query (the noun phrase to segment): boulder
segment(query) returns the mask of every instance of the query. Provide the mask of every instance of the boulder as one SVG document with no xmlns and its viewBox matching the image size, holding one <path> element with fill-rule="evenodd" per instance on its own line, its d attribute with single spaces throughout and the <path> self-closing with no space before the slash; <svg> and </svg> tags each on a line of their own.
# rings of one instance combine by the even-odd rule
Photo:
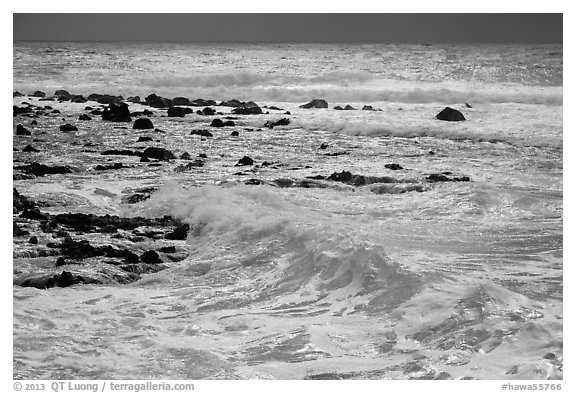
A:
<svg viewBox="0 0 576 393">
<path fill-rule="evenodd" d="M 232 131 L 230 135 L 231 136 L 239 136 L 239 132 L 235 130 L 236 131 Z"/>
<path fill-rule="evenodd" d="M 70 93 L 65 90 L 57 90 L 54 94 L 54 98 L 60 101 L 69 101 L 71 97 Z"/>
<path fill-rule="evenodd" d="M 28 174 L 38 176 L 38 177 L 43 176 L 50 174 L 65 174 L 73 172 L 72 168 L 68 166 L 52 166 L 52 167 L 34 162 L 26 165 L 20 166 L 15 168 L 23 171 Z"/>
<path fill-rule="evenodd" d="M 87 99 L 91 101 L 95 101 L 101 104 L 109 105 L 110 104 L 117 104 L 122 102 L 122 97 L 105 94 L 101 94 L 93 93 L 88 96 Z"/>
<path fill-rule="evenodd" d="M 262 114 L 262 111 L 260 107 L 255 103 L 251 101 L 250 101 L 246 103 L 242 103 L 234 109 L 233 108 L 232 113 L 241 115 Z"/>
<path fill-rule="evenodd" d="M 233 121 L 229 120 L 225 122 L 218 118 L 216 118 L 211 122 L 210 126 L 215 127 L 236 126 L 235 125 L 235 123 Z"/>
<path fill-rule="evenodd" d="M 227 101 L 223 101 L 219 104 L 220 106 L 237 107 L 241 105 L 242 103 L 242 102 L 236 99 L 234 99 Z"/>
<path fill-rule="evenodd" d="M 13 97 L 21 97 L 25 95 L 23 94 L 22 93 L 18 91 L 14 91 L 13 93 Z"/>
<path fill-rule="evenodd" d="M 165 235 L 165 238 L 171 240 L 186 240 L 190 226 L 189 224 L 185 223 L 178 226 L 171 232 Z"/>
<path fill-rule="evenodd" d="M 16 128 L 16 135 L 21 136 L 30 136 L 31 134 L 31 132 L 25 128 L 25 127 L 20 124 L 18 124 Z"/>
<path fill-rule="evenodd" d="M 36 97 L 44 97 L 47 95 L 43 92 L 41 91 L 37 91 L 31 96 Z"/>
<path fill-rule="evenodd" d="M 101 171 L 104 170 L 114 170 L 123 168 L 123 164 L 121 163 L 113 163 L 115 164 L 105 165 L 98 165 L 93 169 Z"/>
<path fill-rule="evenodd" d="M 138 96 L 134 96 L 132 97 L 128 97 L 127 100 L 128 102 L 135 103 L 140 103 L 141 101 L 140 97 Z"/>
<path fill-rule="evenodd" d="M 216 102 L 213 100 L 205 100 L 200 98 L 195 100 L 191 103 L 195 106 L 212 106 L 216 105 Z"/>
<path fill-rule="evenodd" d="M 13 237 L 20 237 L 29 235 L 29 232 L 21 228 L 16 224 L 18 223 L 13 222 Z"/>
<path fill-rule="evenodd" d="M 60 127 L 60 131 L 65 132 L 78 131 L 78 129 L 76 126 L 66 123 L 68 124 L 62 125 Z"/>
<path fill-rule="evenodd" d="M 87 102 L 87 99 L 81 95 L 71 95 L 70 97 L 70 101 L 76 103 L 83 103 Z"/>
<path fill-rule="evenodd" d="M 253 165 L 254 163 L 253 159 L 247 156 L 242 157 L 235 166 L 246 166 Z"/>
<path fill-rule="evenodd" d="M 89 115 L 85 114 L 81 114 L 83 115 L 80 115 L 78 119 L 84 121 L 88 121 L 92 119 Z"/>
<path fill-rule="evenodd" d="M 28 145 L 21 151 L 26 152 L 37 152 L 40 150 L 38 150 L 32 146 L 30 145 Z"/>
<path fill-rule="evenodd" d="M 138 143 L 141 142 L 147 142 L 152 141 L 154 140 L 150 137 L 146 136 L 140 136 L 136 142 Z"/>
<path fill-rule="evenodd" d="M 265 127 L 272 129 L 276 126 L 283 126 L 288 125 L 290 124 L 290 120 L 287 118 L 283 118 L 281 119 L 276 121 L 272 121 L 270 120 L 265 123 L 264 126 Z"/>
<path fill-rule="evenodd" d="M 342 109 L 345 110 L 356 110 L 355 108 L 348 104 Z"/>
<path fill-rule="evenodd" d="M 441 112 L 436 115 L 437 120 L 450 121 L 462 121 L 466 120 L 463 114 L 459 111 L 455 109 L 449 107 L 445 107 Z"/>
<path fill-rule="evenodd" d="M 102 119 L 104 120 L 116 122 L 131 122 L 132 120 L 130 116 L 130 112 L 127 103 L 110 103 L 104 110 L 102 113 Z"/>
<path fill-rule="evenodd" d="M 385 164 L 385 168 L 387 168 L 393 170 L 400 170 L 404 168 L 399 165 L 400 164 L 393 163 L 391 164 Z"/>
<path fill-rule="evenodd" d="M 156 251 L 150 250 L 149 250 L 140 255 L 140 260 L 144 263 L 151 264 L 155 264 L 162 263 L 162 261 L 159 257 L 158 253 Z"/>
<path fill-rule="evenodd" d="M 24 114 L 32 112 L 32 108 L 30 107 L 23 107 L 13 106 L 13 116 L 18 116 L 16 115 Z"/>
<path fill-rule="evenodd" d="M 199 135 L 203 137 L 213 137 L 213 134 L 207 130 L 195 130 L 191 131 L 190 135 Z"/>
<path fill-rule="evenodd" d="M 173 105 L 184 106 L 193 106 L 192 102 L 187 98 L 183 97 L 176 97 L 172 99 L 172 101 Z"/>
<path fill-rule="evenodd" d="M 315 99 L 303 105 L 300 105 L 300 108 L 308 109 L 313 108 L 328 108 L 328 103 L 323 99 Z"/>
<path fill-rule="evenodd" d="M 176 157 L 173 152 L 164 148 L 156 147 L 149 147 L 143 151 L 143 156 L 150 158 L 161 160 L 166 160 L 175 159 Z"/>
<path fill-rule="evenodd" d="M 173 106 L 168 109 L 168 117 L 184 117 L 186 113 L 185 114 L 185 109 L 181 107 Z"/>
<path fill-rule="evenodd" d="M 320 149 L 323 150 L 327 149 L 329 146 L 328 144 L 324 143 L 323 142 L 320 146 Z"/>
<path fill-rule="evenodd" d="M 139 118 L 134 121 L 133 125 L 133 129 L 155 129 L 151 120 L 147 118 Z"/>
<path fill-rule="evenodd" d="M 205 107 L 201 112 L 202 115 L 211 116 L 216 114 L 216 111 L 213 109 L 209 107 Z"/>
<path fill-rule="evenodd" d="M 172 100 L 158 96 L 157 95 L 153 93 L 146 97 L 145 100 L 146 104 L 152 107 L 157 108 L 168 108 L 173 106 Z"/>
<path fill-rule="evenodd" d="M 182 165 L 180 165 L 173 170 L 176 172 L 185 172 L 198 167 L 203 167 L 204 165 L 204 161 L 200 159 L 197 159 L 193 161 Z"/>
</svg>

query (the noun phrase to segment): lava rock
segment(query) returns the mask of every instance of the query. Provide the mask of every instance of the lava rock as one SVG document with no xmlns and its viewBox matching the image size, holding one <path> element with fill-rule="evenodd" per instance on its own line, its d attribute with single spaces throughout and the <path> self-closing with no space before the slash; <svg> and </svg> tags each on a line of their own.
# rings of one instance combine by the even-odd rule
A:
<svg viewBox="0 0 576 393">
<path fill-rule="evenodd" d="M 35 91 L 32 96 L 35 97 L 44 97 L 47 95 L 44 92 L 40 91 Z"/>
<path fill-rule="evenodd" d="M 117 155 L 136 156 L 142 156 L 143 153 L 125 149 L 117 150 L 119 149 L 110 149 L 112 150 L 107 150 L 101 153 L 103 155 Z"/>
<path fill-rule="evenodd" d="M 387 168 L 393 170 L 400 170 L 404 168 L 399 165 L 400 164 L 393 163 L 391 164 L 385 164 L 385 168 Z"/>
<path fill-rule="evenodd" d="M 285 126 L 290 124 L 290 120 L 287 118 L 282 118 L 282 119 L 275 121 L 270 121 L 270 120 L 265 123 L 264 126 L 265 127 L 272 129 L 277 126 Z"/>
<path fill-rule="evenodd" d="M 98 165 L 93 169 L 101 171 L 104 170 L 114 170 L 123 168 L 123 164 L 121 163 L 113 163 L 115 164 L 107 165 Z"/>
<path fill-rule="evenodd" d="M 29 232 L 21 228 L 16 224 L 18 223 L 13 222 L 13 237 L 20 237 L 24 236 L 29 235 Z"/>
<path fill-rule="evenodd" d="M 68 166 L 52 166 L 52 167 L 37 163 L 34 162 L 27 165 L 21 166 L 15 168 L 23 171 L 28 174 L 40 177 L 50 174 L 65 174 L 73 172 L 72 168 Z"/>
<path fill-rule="evenodd" d="M 320 146 L 320 149 L 323 150 L 327 149 L 329 146 L 328 144 L 324 143 L 323 142 Z"/>
<path fill-rule="evenodd" d="M 176 227 L 173 232 L 169 233 L 165 235 L 165 238 L 171 240 L 186 240 L 190 226 L 189 224 L 185 223 Z"/>
<path fill-rule="evenodd" d="M 151 120 L 147 118 L 140 118 L 135 120 L 133 125 L 133 129 L 152 129 L 154 128 L 153 124 Z"/>
<path fill-rule="evenodd" d="M 218 105 L 220 106 L 237 107 L 241 105 L 242 103 L 242 102 L 236 99 L 233 99 L 228 101 L 223 101 Z"/>
<path fill-rule="evenodd" d="M 184 108 L 175 106 L 168 108 L 168 117 L 184 117 L 186 113 Z"/>
<path fill-rule="evenodd" d="M 65 265 L 66 265 L 66 262 L 64 258 L 63 257 L 59 257 L 56 261 L 55 266 L 58 267 Z"/>
<path fill-rule="evenodd" d="M 120 96 L 116 96 L 105 94 L 101 94 L 93 93 L 93 94 L 88 95 L 87 100 L 94 101 L 98 102 L 98 103 L 107 105 L 112 104 L 118 104 L 122 102 L 123 98 Z"/>
<path fill-rule="evenodd" d="M 449 177 L 446 175 L 450 175 L 449 171 L 446 173 L 440 173 L 442 174 L 435 173 L 430 175 L 426 177 L 426 180 L 430 182 L 469 182 L 470 180 L 471 179 L 467 176 L 457 177 Z"/>
<path fill-rule="evenodd" d="M 235 166 L 246 166 L 253 165 L 254 163 L 253 159 L 247 156 L 242 157 Z"/>
<path fill-rule="evenodd" d="M 162 261 L 159 257 L 159 255 L 156 251 L 150 250 L 149 250 L 140 255 L 140 260 L 144 263 L 151 264 L 155 264 L 162 263 Z"/>
<path fill-rule="evenodd" d="M 197 167 L 203 167 L 205 162 L 200 159 L 197 159 L 193 161 L 182 165 L 180 165 L 173 170 L 176 172 L 184 172 Z"/>
<path fill-rule="evenodd" d="M 19 216 L 19 217 L 33 220 L 48 220 L 48 216 L 44 214 L 41 213 L 39 209 L 37 207 L 29 209 L 24 209 L 24 210 Z"/>
<path fill-rule="evenodd" d="M 150 137 L 146 136 L 140 136 L 136 142 L 138 143 L 141 142 L 149 142 L 154 140 Z"/>
<path fill-rule="evenodd" d="M 78 131 L 78 128 L 75 126 L 67 123 L 67 124 L 60 126 L 60 131 L 65 132 Z"/>
<path fill-rule="evenodd" d="M 31 134 L 31 132 L 25 128 L 25 127 L 20 124 L 18 124 L 16 128 L 16 135 L 21 136 L 30 136 Z"/>
<path fill-rule="evenodd" d="M 129 97 L 125 100 L 132 103 L 139 103 L 141 102 L 141 98 L 138 96 L 132 96 L 134 97 Z"/>
<path fill-rule="evenodd" d="M 37 236 L 32 236 L 28 241 L 29 244 L 36 244 L 34 245 L 38 244 L 38 240 Z"/>
<path fill-rule="evenodd" d="M 328 108 L 328 103 L 323 99 L 315 99 L 305 104 L 298 106 L 301 108 L 307 109 L 314 108 Z"/>
<path fill-rule="evenodd" d="M 164 148 L 156 147 L 149 147 L 143 152 L 143 156 L 147 156 L 145 157 L 150 158 L 161 160 L 166 160 L 175 159 L 176 157 L 173 152 Z"/>
<path fill-rule="evenodd" d="M 205 107 L 200 113 L 203 115 L 208 116 L 215 115 L 216 113 L 217 112 L 213 109 L 209 107 Z"/>
<path fill-rule="evenodd" d="M 69 101 L 71 97 L 70 93 L 65 90 L 57 90 L 54 94 L 54 98 L 60 101 Z"/>
<path fill-rule="evenodd" d="M 146 97 L 145 100 L 146 104 L 152 107 L 157 108 L 168 108 L 173 106 L 172 100 L 158 96 L 157 95 L 153 93 Z"/>
<path fill-rule="evenodd" d="M 88 121 L 92 119 L 89 115 L 85 114 L 81 114 L 83 115 L 80 115 L 78 119 L 84 121 Z"/>
<path fill-rule="evenodd" d="M 239 132 L 237 131 L 232 131 L 230 135 L 231 136 L 239 136 Z"/>
<path fill-rule="evenodd" d="M 183 97 L 176 97 L 172 99 L 172 101 L 173 105 L 184 106 L 193 106 L 192 102 L 187 98 Z"/>
<path fill-rule="evenodd" d="M 459 111 L 455 109 L 449 107 L 445 107 L 441 112 L 436 115 L 437 120 L 450 121 L 464 121 L 466 120 L 463 114 Z"/>
<path fill-rule="evenodd" d="M 38 150 L 32 146 L 30 145 L 28 145 L 21 151 L 26 152 L 37 152 L 40 150 Z"/>
<path fill-rule="evenodd" d="M 130 112 L 127 104 L 122 102 L 118 103 L 111 103 L 105 108 L 102 114 L 102 119 L 104 120 L 116 122 L 131 122 L 132 120 L 130 116 Z"/>
<path fill-rule="evenodd" d="M 187 152 L 185 152 L 181 154 L 180 159 L 185 160 L 189 160 L 191 159 L 191 155 Z"/>
<path fill-rule="evenodd" d="M 233 108 L 232 113 L 236 114 L 243 115 L 262 114 L 262 111 L 260 107 L 255 103 L 251 101 L 250 101 L 246 103 L 242 103 L 234 109 Z"/>
<path fill-rule="evenodd" d="M 228 126 L 235 126 L 235 124 L 233 121 L 229 120 L 225 122 L 224 122 L 220 119 L 216 118 L 218 119 L 213 119 L 213 120 L 210 125 L 210 126 L 215 127 L 219 127 L 217 128 Z"/>
</svg>

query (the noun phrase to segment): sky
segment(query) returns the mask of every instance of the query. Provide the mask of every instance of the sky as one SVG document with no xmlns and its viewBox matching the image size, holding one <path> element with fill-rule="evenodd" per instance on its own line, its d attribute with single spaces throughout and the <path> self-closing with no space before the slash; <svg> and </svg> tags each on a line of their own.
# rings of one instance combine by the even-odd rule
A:
<svg viewBox="0 0 576 393">
<path fill-rule="evenodd" d="M 13 13 L 13 40 L 82 41 L 172 41 L 195 42 L 310 42 L 329 43 L 333 42 L 352 43 L 396 42 L 435 43 L 464 42 L 513 43 L 562 43 L 563 14 L 480 14 L 476 13 L 462 14 L 399 14 L 381 13 L 353 14 L 349 13 L 327 14 L 263 14 L 259 13 L 227 14 L 168 14 L 156 13 L 140 14 L 52 13 L 48 14 Z"/>
</svg>

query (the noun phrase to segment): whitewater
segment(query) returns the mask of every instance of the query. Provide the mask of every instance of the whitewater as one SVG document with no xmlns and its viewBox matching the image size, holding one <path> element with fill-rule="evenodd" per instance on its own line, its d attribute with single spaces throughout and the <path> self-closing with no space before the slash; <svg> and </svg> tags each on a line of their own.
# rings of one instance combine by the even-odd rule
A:
<svg viewBox="0 0 576 393">
<path fill-rule="evenodd" d="M 561 45 L 483 45 L 380 44 L 360 45 L 14 42 L 13 89 L 25 95 L 13 97 L 14 106 L 47 105 L 61 112 L 32 119 L 15 115 L 14 122 L 34 131 L 31 137 L 14 136 L 14 187 L 48 214 L 78 213 L 152 219 L 169 216 L 189 225 L 186 239 L 169 242 L 159 237 L 131 241 L 145 232 L 117 230 L 116 235 L 69 233 L 99 245 L 125 246 L 138 253 L 174 245 L 180 259 L 163 262 L 164 268 L 127 283 L 116 281 L 42 289 L 13 285 L 14 379 L 563 379 L 563 78 Z M 151 93 L 170 98 L 255 101 L 265 111 L 260 115 L 234 115 L 232 107 L 212 105 L 222 115 L 166 117 L 166 110 L 128 102 L 130 111 L 151 110 L 155 130 L 134 130 L 130 124 L 77 120 L 86 106 L 99 107 L 97 102 L 44 101 L 30 95 L 39 90 L 50 96 L 59 88 L 85 97 L 93 93 L 146 97 Z M 109 258 L 98 256 L 55 267 L 56 254 L 43 252 L 56 236 L 15 213 L 14 221 L 39 237 L 36 245 L 24 237 L 14 237 L 13 262 L 15 285 L 28 275 L 68 272 L 110 278 L 121 271 Z M 151 136 L 150 145 L 202 158 L 202 165 L 188 167 L 182 158 L 144 163 L 135 156 L 102 156 L 103 149 L 144 149 L 139 136 Z M 32 162 L 73 167 L 72 173 L 32 177 L 20 175 L 20 166 Z M 447 123 L 434 116 L 447 106 L 460 110 L 467 120 Z M 217 129 L 208 125 L 215 118 L 232 117 L 235 125 Z M 326 99 L 329 108 L 304 109 L 299 106 L 313 99 Z M 125 197 L 149 189 L 150 198 L 128 204 Z M 120 170 L 96 171 L 94 166 L 121 162 Z M 289 124 L 268 128 L 264 123 L 288 117 Z M 62 123 L 76 124 L 78 132 L 60 132 Z M 190 132 L 208 128 L 214 137 L 201 137 Z M 243 156 L 252 157 L 254 165 L 236 166 Z M 344 182 L 336 174 L 362 175 Z M 465 181 L 434 181 L 439 175 Z M 40 151 L 31 153 L 22 151 L 30 143 Z M 357 110 L 335 110 L 348 104 Z"/>
</svg>

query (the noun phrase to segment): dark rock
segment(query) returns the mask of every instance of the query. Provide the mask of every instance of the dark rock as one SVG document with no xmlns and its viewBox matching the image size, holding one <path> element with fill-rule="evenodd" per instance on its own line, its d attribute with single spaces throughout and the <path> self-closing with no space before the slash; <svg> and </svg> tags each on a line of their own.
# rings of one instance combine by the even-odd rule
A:
<svg viewBox="0 0 576 393">
<path fill-rule="evenodd" d="M 151 120 L 147 118 L 140 118 L 135 120 L 133 125 L 133 129 L 152 129 L 154 128 L 153 124 Z"/>
<path fill-rule="evenodd" d="M 26 152 L 37 152 L 40 150 L 38 150 L 33 147 L 34 146 L 28 145 L 21 151 Z"/>
<path fill-rule="evenodd" d="M 19 217 L 33 220 L 47 220 L 48 216 L 44 214 L 42 214 L 38 208 L 33 208 L 29 209 L 24 209 L 24 210 L 19 216 Z"/>
<path fill-rule="evenodd" d="M 219 104 L 220 106 L 237 107 L 241 105 L 242 103 L 242 102 L 236 99 L 234 99 L 227 101 L 223 101 Z"/>
<path fill-rule="evenodd" d="M 59 257 L 56 261 L 55 266 L 58 267 L 65 265 L 66 265 L 66 262 L 64 258 L 63 257 Z"/>
<path fill-rule="evenodd" d="M 190 225 L 185 223 L 180 225 L 175 228 L 173 232 L 166 234 L 165 238 L 171 240 L 186 240 L 190 226 Z"/>
<path fill-rule="evenodd" d="M 328 156 L 335 156 L 346 155 L 349 153 L 345 151 L 340 151 L 342 152 L 336 152 L 326 153 L 323 155 Z"/>
<path fill-rule="evenodd" d="M 233 108 L 232 113 L 236 114 L 243 115 L 262 114 L 262 111 L 260 107 L 255 103 L 251 101 L 250 101 L 246 103 L 242 103 L 234 109 Z"/>
<path fill-rule="evenodd" d="M 191 155 L 187 152 L 184 152 L 180 157 L 180 159 L 185 160 L 189 160 L 191 159 Z"/>
<path fill-rule="evenodd" d="M 454 177 L 450 178 L 451 177 L 446 176 L 446 174 L 450 174 L 448 171 L 447 173 L 439 174 L 435 173 L 430 175 L 426 177 L 426 180 L 430 182 L 469 182 L 470 178 L 467 176 L 458 177 Z"/>
<path fill-rule="evenodd" d="M 264 127 L 268 127 L 268 128 L 272 129 L 276 126 L 285 126 L 290 124 L 290 120 L 287 118 L 282 118 L 282 119 L 275 121 L 267 121 L 264 125 Z"/>
<path fill-rule="evenodd" d="M 123 164 L 121 163 L 113 163 L 115 164 L 107 165 L 98 165 L 93 169 L 101 171 L 104 170 L 114 170 L 123 168 Z"/>
<path fill-rule="evenodd" d="M 78 131 L 78 128 L 75 126 L 67 123 L 67 124 L 60 126 L 60 131 L 66 132 L 77 131 Z"/>
<path fill-rule="evenodd" d="M 247 156 L 242 157 L 235 166 L 244 166 L 253 165 L 254 163 L 253 159 Z"/>
<path fill-rule="evenodd" d="M 17 279 L 12 282 L 16 285 L 24 287 L 33 287 L 39 289 L 46 289 L 54 287 L 66 287 L 79 284 L 101 284 L 101 282 L 96 279 L 73 274 L 64 270 L 61 274 L 49 275 L 37 277 L 22 277 Z"/>
<path fill-rule="evenodd" d="M 122 199 L 123 202 L 129 204 L 133 204 L 141 202 L 150 198 L 150 195 L 148 194 L 137 193 L 126 197 Z"/>
<path fill-rule="evenodd" d="M 140 136 L 136 142 L 138 143 L 141 142 L 147 142 L 152 141 L 154 140 L 150 137 L 146 136 Z"/>
<path fill-rule="evenodd" d="M 344 107 L 344 110 L 356 110 L 355 108 L 348 104 Z"/>
<path fill-rule="evenodd" d="M 100 109 L 95 109 L 90 111 L 90 114 L 100 116 L 104 113 L 104 111 Z"/>
<path fill-rule="evenodd" d="M 164 148 L 156 147 L 148 147 L 148 148 L 144 150 L 143 155 L 144 156 L 155 159 L 162 160 L 166 160 L 175 159 L 176 157 L 173 152 Z"/>
<path fill-rule="evenodd" d="M 101 104 L 109 105 L 110 104 L 118 104 L 122 102 L 122 97 L 105 94 L 101 94 L 93 93 L 88 96 L 87 99 L 91 101 L 95 101 Z"/>
<path fill-rule="evenodd" d="M 212 124 L 211 122 L 210 126 L 215 127 L 236 126 L 234 125 L 236 124 L 232 121 L 231 120 L 224 122 L 220 119 L 216 118 L 218 119 L 213 119 Z"/>
<path fill-rule="evenodd" d="M 28 174 L 36 176 L 44 176 L 50 174 L 64 174 L 73 172 L 72 168 L 68 166 L 55 166 L 51 167 L 41 164 L 34 162 L 27 165 L 21 166 L 15 168 L 23 171 Z"/>
<path fill-rule="evenodd" d="M 110 149 L 112 150 L 107 150 L 101 153 L 103 155 L 117 155 L 136 156 L 142 156 L 142 153 L 130 150 L 124 149 L 120 150 L 114 149 Z"/>
<path fill-rule="evenodd" d="M 35 120 L 32 120 L 30 124 L 32 125 L 36 125 L 39 123 Z"/>
<path fill-rule="evenodd" d="M 329 146 L 328 144 L 324 143 L 323 142 L 320 146 L 320 149 L 323 150 L 327 149 Z"/>
<path fill-rule="evenodd" d="M 330 180 L 342 182 L 348 182 L 352 180 L 352 174 L 347 171 L 343 171 L 339 173 L 333 173 L 328 179 Z"/>
<path fill-rule="evenodd" d="M 445 107 L 441 112 L 436 115 L 437 120 L 452 121 L 462 121 L 466 120 L 462 113 L 455 109 L 449 107 Z"/>
<path fill-rule="evenodd" d="M 60 101 L 69 101 L 71 97 L 70 93 L 65 90 L 57 90 L 54 94 L 54 98 L 55 98 Z"/>
<path fill-rule="evenodd" d="M 13 106 L 13 116 L 16 116 L 22 114 L 26 114 L 32 112 L 32 108 L 30 107 L 23 107 Z"/>
<path fill-rule="evenodd" d="M 168 247 L 163 247 L 158 250 L 159 251 L 163 253 L 176 253 L 176 249 L 175 246 L 166 246 Z"/>
<path fill-rule="evenodd" d="M 168 108 L 168 117 L 184 117 L 186 113 L 185 112 L 184 108 L 175 106 Z"/>
<path fill-rule="evenodd" d="M 172 99 L 172 101 L 173 105 L 184 106 L 193 106 L 192 102 L 187 98 L 183 97 L 176 97 Z"/>
<path fill-rule="evenodd" d="M 212 106 L 216 105 L 216 102 L 213 100 L 205 100 L 200 98 L 198 99 L 197 99 L 192 102 L 194 106 Z"/>
<path fill-rule="evenodd" d="M 127 104 L 122 102 L 118 103 L 110 103 L 104 110 L 102 114 L 102 119 L 104 120 L 116 122 L 131 122 L 132 120 L 130 116 L 130 112 Z"/>
<path fill-rule="evenodd" d="M 29 235 L 29 232 L 20 228 L 17 224 L 18 223 L 13 222 L 13 237 L 20 237 L 24 236 Z"/>
<path fill-rule="evenodd" d="M 88 100 L 81 95 L 71 95 L 70 100 L 71 102 L 78 103 L 84 103 Z"/>
<path fill-rule="evenodd" d="M 204 159 L 208 158 L 206 154 L 202 153 L 201 152 L 198 156 L 199 158 L 203 158 Z"/>
<path fill-rule="evenodd" d="M 31 132 L 25 128 L 25 127 L 20 124 L 18 124 L 16 128 L 16 135 L 21 136 L 30 136 L 31 134 Z"/>
<path fill-rule="evenodd" d="M 393 170 L 399 170 L 403 169 L 399 164 L 393 163 L 391 164 L 386 164 L 385 167 L 386 168 Z"/>
<path fill-rule="evenodd" d="M 193 161 L 182 165 L 180 165 L 173 170 L 176 172 L 184 172 L 197 167 L 203 167 L 205 162 L 199 159 L 197 159 Z"/>
<path fill-rule="evenodd" d="M 168 108 L 173 106 L 172 100 L 158 96 L 157 95 L 153 93 L 146 97 L 145 100 L 146 104 L 152 107 L 157 108 Z"/>
<path fill-rule="evenodd" d="M 300 108 L 308 109 L 313 108 L 328 108 L 328 104 L 325 100 L 321 99 L 315 99 L 303 105 L 300 105 Z"/>
<path fill-rule="evenodd" d="M 38 244 L 38 240 L 37 236 L 33 236 L 29 239 L 28 243 L 33 244 Z"/>
<path fill-rule="evenodd" d="M 141 101 L 140 97 L 139 96 L 135 96 L 133 97 L 129 97 L 125 100 L 132 103 L 140 103 Z"/>
<path fill-rule="evenodd" d="M 81 114 L 83 115 L 80 115 L 78 119 L 80 120 L 87 121 L 91 120 L 92 118 L 86 114 Z"/>
<path fill-rule="evenodd" d="M 201 112 L 202 115 L 211 116 L 216 114 L 216 111 L 213 109 L 209 107 L 205 107 Z"/>
<path fill-rule="evenodd" d="M 43 92 L 41 91 L 37 91 L 31 96 L 36 97 L 44 97 L 47 95 Z"/>
<path fill-rule="evenodd" d="M 55 101 L 54 98 L 50 97 L 42 97 L 44 98 L 40 98 L 39 101 Z"/>
<path fill-rule="evenodd" d="M 23 94 L 18 91 L 14 91 L 13 93 L 13 97 L 21 97 L 25 95 Z"/>
<path fill-rule="evenodd" d="M 237 131 L 232 131 L 230 135 L 231 136 L 239 136 L 239 132 Z"/>
<path fill-rule="evenodd" d="M 149 250 L 140 255 L 140 260 L 144 263 L 151 264 L 155 264 L 162 263 L 162 261 L 159 257 L 159 255 L 156 251 L 150 250 Z"/>
<path fill-rule="evenodd" d="M 150 162 L 150 161 L 146 156 L 142 156 L 140 160 L 140 162 Z"/>
<path fill-rule="evenodd" d="M 61 110 L 55 109 L 50 112 L 54 114 L 60 114 L 61 112 L 59 111 Z"/>
<path fill-rule="evenodd" d="M 472 108 L 472 106 L 470 104 L 466 103 L 465 102 L 465 107 L 468 108 Z"/>
<path fill-rule="evenodd" d="M 21 195 L 17 190 L 16 188 L 13 188 L 13 208 L 18 212 L 19 212 L 25 209 L 31 209 L 36 207 L 36 203 L 26 197 Z"/>
<path fill-rule="evenodd" d="M 343 110 L 343 108 L 342 107 L 338 105 L 338 106 L 333 107 L 334 110 Z"/>
<path fill-rule="evenodd" d="M 376 111 L 376 109 L 370 105 L 364 105 L 362 108 L 362 110 L 372 111 Z"/>
</svg>

